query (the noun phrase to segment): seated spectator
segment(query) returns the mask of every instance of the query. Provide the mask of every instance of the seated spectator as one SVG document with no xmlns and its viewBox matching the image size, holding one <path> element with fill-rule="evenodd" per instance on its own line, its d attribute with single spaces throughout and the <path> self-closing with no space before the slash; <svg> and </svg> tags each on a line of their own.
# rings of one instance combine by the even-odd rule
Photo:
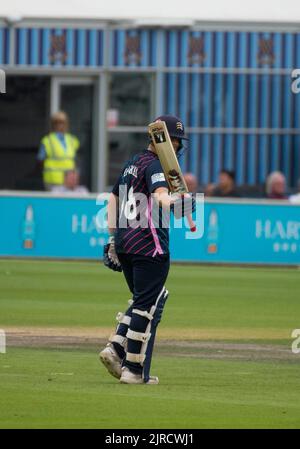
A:
<svg viewBox="0 0 300 449">
<path fill-rule="evenodd" d="M 210 184 L 207 184 L 204 190 L 204 192 L 205 196 L 213 196 L 213 192 L 216 187 L 216 184 L 212 183 L 208 183 Z"/>
<path fill-rule="evenodd" d="M 264 198 L 265 196 L 265 185 L 263 184 L 254 184 L 256 185 L 248 184 L 242 184 L 237 187 L 237 190 L 240 196 L 240 197 L 247 198 Z"/>
<path fill-rule="evenodd" d="M 268 175 L 266 182 L 266 194 L 269 199 L 283 200 L 288 198 L 286 194 L 286 181 L 285 177 L 282 173 L 278 171 L 274 171 Z"/>
<path fill-rule="evenodd" d="M 294 194 L 289 197 L 290 202 L 294 204 L 298 204 L 299 203 L 300 205 L 300 179 L 299 177 L 297 185 L 298 189 L 297 188 L 297 193 Z"/>
<path fill-rule="evenodd" d="M 198 189 L 198 182 L 197 178 L 194 174 L 190 173 L 187 173 L 183 175 L 183 176 L 187 185 L 188 189 L 190 193 L 197 193 Z"/>
<path fill-rule="evenodd" d="M 65 172 L 64 177 L 64 184 L 61 186 L 56 186 L 51 189 L 51 192 L 57 194 L 67 194 L 84 195 L 88 194 L 88 190 L 85 186 L 79 185 L 79 172 L 76 170 L 69 170 Z"/>
<path fill-rule="evenodd" d="M 219 180 L 218 184 L 211 188 L 211 195 L 209 196 L 222 197 L 238 197 L 240 196 L 236 188 L 235 183 L 235 174 L 233 171 L 222 169 L 219 175 Z"/>
</svg>

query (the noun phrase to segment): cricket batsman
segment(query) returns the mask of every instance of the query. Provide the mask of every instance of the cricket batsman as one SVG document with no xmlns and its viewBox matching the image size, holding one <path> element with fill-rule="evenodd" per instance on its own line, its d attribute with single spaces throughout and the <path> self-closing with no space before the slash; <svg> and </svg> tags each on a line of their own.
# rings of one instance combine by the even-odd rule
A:
<svg viewBox="0 0 300 449">
<path fill-rule="evenodd" d="M 184 200 L 184 207 L 177 208 L 178 204 L 182 204 L 182 195 L 174 194 L 170 196 L 167 182 L 153 143 L 149 136 L 149 145 L 147 149 L 136 155 L 125 165 L 110 195 L 108 206 L 108 216 L 109 240 L 104 249 L 104 264 L 109 268 L 123 273 L 132 296 L 127 311 L 117 315 L 118 324 L 107 345 L 99 354 L 101 361 L 110 373 L 124 384 L 158 384 L 158 378 L 150 375 L 151 361 L 157 326 L 160 321 L 168 294 L 165 285 L 170 266 L 169 245 L 169 226 L 165 226 L 166 218 L 172 209 L 181 211 L 181 216 L 190 214 L 194 210 L 195 202 L 190 196 L 188 201 Z M 182 140 L 187 140 L 182 122 L 177 116 L 165 115 L 155 119 L 165 122 L 176 154 L 183 146 Z"/>
</svg>

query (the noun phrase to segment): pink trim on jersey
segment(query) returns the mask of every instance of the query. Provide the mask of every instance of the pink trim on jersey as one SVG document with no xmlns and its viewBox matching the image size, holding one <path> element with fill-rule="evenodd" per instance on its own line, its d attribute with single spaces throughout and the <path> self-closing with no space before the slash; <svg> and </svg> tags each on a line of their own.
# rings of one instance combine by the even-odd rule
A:
<svg viewBox="0 0 300 449">
<path fill-rule="evenodd" d="M 155 251 L 152 249 L 150 249 L 152 250 L 145 254 L 145 256 L 148 256 L 149 255 L 154 251 L 154 253 L 152 255 L 153 258 L 155 254 Z"/>
<path fill-rule="evenodd" d="M 148 202 L 148 216 L 150 227 L 151 232 L 153 237 L 156 249 L 152 257 L 154 257 L 157 253 L 159 254 L 163 254 L 163 251 L 160 244 L 159 238 L 157 234 L 156 229 L 153 223 L 152 218 L 152 203 L 153 205 L 152 197 L 150 197 L 150 208 Z"/>
<path fill-rule="evenodd" d="M 141 248 L 137 251 L 141 251 L 145 248 L 151 244 L 152 244 L 152 241 L 149 242 Z M 150 253 L 154 250 L 152 249 L 151 249 Z M 148 252 L 146 255 L 149 254 Z"/>
<path fill-rule="evenodd" d="M 131 228 L 127 234 L 126 233 L 126 238 L 134 231 L 137 229 L 135 228 Z"/>
<path fill-rule="evenodd" d="M 132 239 L 136 237 L 141 234 L 142 231 L 140 230 L 137 234 L 133 234 L 133 236 L 128 240 L 124 243 L 124 248 L 126 248 L 126 247 Z"/>
<path fill-rule="evenodd" d="M 134 246 L 135 246 L 140 242 L 144 240 L 144 235 L 143 237 L 134 243 L 133 244 L 127 251 L 130 253 L 130 252 Z M 141 249 L 138 250 L 141 251 Z"/>
<path fill-rule="evenodd" d="M 124 244 L 124 246 L 125 250 L 131 240 L 134 238 L 135 238 L 141 235 L 142 233 L 143 235 L 143 231 L 139 231 L 138 233 L 134 235 Z M 141 236 L 143 237 L 142 238 L 134 243 L 133 244 L 128 250 L 129 251 L 138 243 L 145 238 L 149 237 L 152 234 L 150 233 L 146 235 Z"/>
</svg>

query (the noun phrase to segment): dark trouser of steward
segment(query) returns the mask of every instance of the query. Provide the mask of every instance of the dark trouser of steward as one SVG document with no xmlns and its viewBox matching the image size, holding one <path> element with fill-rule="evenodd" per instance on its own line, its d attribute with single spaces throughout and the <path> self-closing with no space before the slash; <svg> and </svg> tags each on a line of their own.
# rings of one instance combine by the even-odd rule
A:
<svg viewBox="0 0 300 449">
<path fill-rule="evenodd" d="M 160 322 L 164 306 L 169 292 L 165 289 L 164 284 L 167 278 L 170 264 L 169 255 L 161 255 L 154 257 L 130 254 L 118 254 L 119 259 L 129 288 L 133 295 L 133 299 L 125 314 L 118 313 L 117 318 L 119 324 L 114 335 L 110 339 L 119 356 L 123 359 L 123 365 L 136 374 L 141 374 L 145 383 L 149 380 L 152 355 L 157 326 Z"/>
</svg>

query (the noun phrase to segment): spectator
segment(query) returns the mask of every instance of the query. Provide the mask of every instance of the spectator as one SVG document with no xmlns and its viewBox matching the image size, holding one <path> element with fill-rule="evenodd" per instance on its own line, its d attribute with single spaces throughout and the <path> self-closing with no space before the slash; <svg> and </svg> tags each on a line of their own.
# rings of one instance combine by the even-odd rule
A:
<svg viewBox="0 0 300 449">
<path fill-rule="evenodd" d="M 206 185 L 205 190 L 204 192 L 205 196 L 213 196 L 214 189 L 216 188 L 216 184 L 212 183 L 210 183 Z"/>
<path fill-rule="evenodd" d="M 297 186 L 298 188 L 297 193 L 290 196 L 289 199 L 291 203 L 296 204 L 300 203 L 300 177 L 298 180 Z"/>
<path fill-rule="evenodd" d="M 209 192 L 212 194 L 209 196 L 224 197 L 238 197 L 240 196 L 236 189 L 235 184 L 235 174 L 233 171 L 222 169 L 219 175 L 219 180 L 218 184 L 213 187 L 211 187 Z"/>
<path fill-rule="evenodd" d="M 186 173 L 185 175 L 184 173 L 184 178 L 187 185 L 188 189 L 190 193 L 197 193 L 198 189 L 198 183 L 197 178 L 194 174 L 190 173 Z"/>
<path fill-rule="evenodd" d="M 266 190 L 267 198 L 272 199 L 283 200 L 288 198 L 285 192 L 286 192 L 286 181 L 285 177 L 282 173 L 278 171 L 274 171 L 268 175 L 266 182 Z"/>
<path fill-rule="evenodd" d="M 64 183 L 64 172 L 66 171 L 75 169 L 76 165 L 76 157 L 80 144 L 78 138 L 68 133 L 69 121 L 67 114 L 61 111 L 54 114 L 51 118 L 51 132 L 42 138 L 39 150 L 37 157 L 38 161 L 42 164 L 44 185 L 46 190 L 52 190 L 53 187 L 58 186 L 62 186 Z"/>
<path fill-rule="evenodd" d="M 74 169 L 75 170 L 69 170 L 64 173 L 64 184 L 60 186 L 56 186 L 52 188 L 51 192 L 53 193 L 62 194 L 71 194 L 86 195 L 88 194 L 88 190 L 85 186 L 79 185 L 79 173 L 78 171 Z"/>
</svg>

